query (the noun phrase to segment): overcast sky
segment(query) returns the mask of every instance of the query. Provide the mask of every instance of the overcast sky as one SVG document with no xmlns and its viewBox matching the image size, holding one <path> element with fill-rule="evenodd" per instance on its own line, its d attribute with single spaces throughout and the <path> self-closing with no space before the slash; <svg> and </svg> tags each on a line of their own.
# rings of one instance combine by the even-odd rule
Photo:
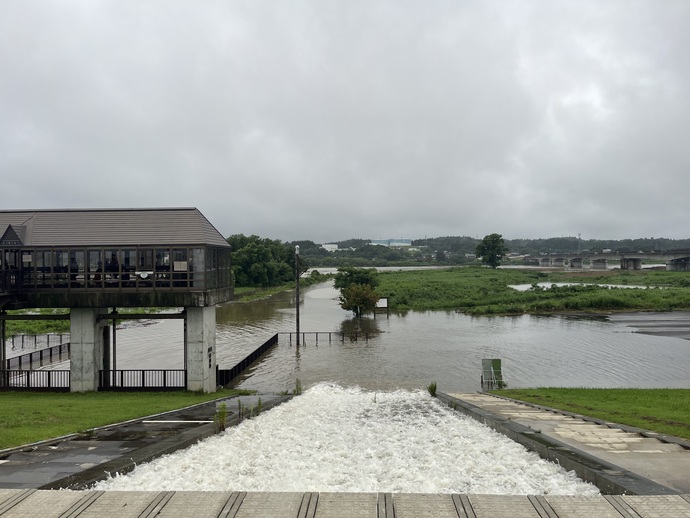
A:
<svg viewBox="0 0 690 518">
<path fill-rule="evenodd" d="M 508 239 L 571 236 L 585 238 L 690 237 L 690 0 L 507 0 L 254 0 L 154 1 L 132 0 L 0 0 L 0 209 L 106 207 L 196 207 L 226 236 L 242 233 L 286 241 L 308 239 L 321 243 L 352 238 L 418 238 L 454 235 L 482 236 L 496 232 Z"/>
</svg>

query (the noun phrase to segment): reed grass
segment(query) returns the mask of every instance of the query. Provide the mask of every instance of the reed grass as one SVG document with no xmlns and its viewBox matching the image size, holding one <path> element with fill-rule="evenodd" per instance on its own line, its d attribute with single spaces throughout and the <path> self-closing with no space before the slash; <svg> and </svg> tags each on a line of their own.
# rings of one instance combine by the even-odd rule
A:
<svg viewBox="0 0 690 518">
<path fill-rule="evenodd" d="M 580 272 L 558 272 L 548 273 L 536 271 L 469 267 L 443 270 L 431 270 L 388 272 L 379 274 L 380 284 L 377 290 L 380 295 L 389 298 L 389 304 L 392 310 L 458 310 L 471 315 L 545 314 L 571 312 L 646 311 L 669 311 L 690 309 L 690 276 L 685 272 L 617 272 L 593 276 L 584 275 Z M 539 288 L 536 283 L 576 282 L 580 284 L 546 289 Z M 509 286 L 529 283 L 533 288 L 526 291 L 518 291 Z M 621 287 L 611 287 L 588 284 L 602 282 L 617 285 Z M 623 286 L 649 286 L 641 289 L 627 288 Z"/>
</svg>

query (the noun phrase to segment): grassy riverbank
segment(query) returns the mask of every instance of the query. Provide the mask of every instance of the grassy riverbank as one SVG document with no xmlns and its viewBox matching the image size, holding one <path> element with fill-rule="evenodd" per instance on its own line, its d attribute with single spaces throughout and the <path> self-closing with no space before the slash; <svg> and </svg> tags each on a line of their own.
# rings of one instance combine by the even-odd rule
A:
<svg viewBox="0 0 690 518">
<path fill-rule="evenodd" d="M 220 398 L 250 392 L 233 390 L 222 390 L 211 394 L 192 393 L 188 392 L 132 393 L 101 392 L 73 393 L 5 392 L 0 392 L 0 449 L 8 448 L 74 433 L 97 427 L 177 409 Z"/>
<path fill-rule="evenodd" d="M 395 310 L 457 310 L 473 315 L 518 314 L 526 313 L 535 314 L 574 312 L 640 311 L 669 311 L 690 309 L 690 274 L 685 272 L 646 271 L 574 272 L 555 271 L 550 272 L 510 269 L 493 269 L 477 267 L 468 267 L 439 270 L 428 270 L 393 272 L 384 272 L 379 275 L 380 284 L 377 290 L 383 297 L 389 297 L 389 306 Z M 546 289 L 538 287 L 536 283 L 558 283 L 571 282 L 580 284 Z M 508 286 L 521 284 L 532 285 L 527 291 L 518 291 Z M 603 283 L 621 286 L 615 287 L 595 286 L 588 283 Z M 648 289 L 632 289 L 631 286 L 640 286 Z"/>
<path fill-rule="evenodd" d="M 690 389 L 597 389 L 575 388 L 540 388 L 536 389 L 514 389 L 494 391 L 496 394 L 519 400 L 568 411 L 613 422 L 645 429 L 690 440 Z"/>
</svg>

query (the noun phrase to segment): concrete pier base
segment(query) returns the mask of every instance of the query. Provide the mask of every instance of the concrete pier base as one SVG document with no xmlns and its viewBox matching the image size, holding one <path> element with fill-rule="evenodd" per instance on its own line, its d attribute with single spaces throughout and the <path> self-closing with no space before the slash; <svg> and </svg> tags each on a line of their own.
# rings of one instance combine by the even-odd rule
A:
<svg viewBox="0 0 690 518">
<path fill-rule="evenodd" d="M 186 354 L 187 389 L 193 391 L 214 392 L 216 388 L 216 337 L 215 333 L 216 319 L 216 307 L 186 307 L 186 334 L 185 338 Z"/>
<path fill-rule="evenodd" d="M 104 309 L 81 308 L 72 308 L 70 312 L 70 361 L 70 388 L 71 392 L 97 391 L 99 372 L 103 367 L 103 356 L 104 331 L 107 327 L 107 322 L 98 320 L 98 315 L 108 311 Z"/>
</svg>

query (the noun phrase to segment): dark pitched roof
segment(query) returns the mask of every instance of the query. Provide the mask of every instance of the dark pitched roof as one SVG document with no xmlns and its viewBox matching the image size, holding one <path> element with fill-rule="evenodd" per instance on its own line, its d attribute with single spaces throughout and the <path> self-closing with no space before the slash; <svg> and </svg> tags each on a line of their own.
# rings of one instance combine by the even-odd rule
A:
<svg viewBox="0 0 690 518">
<path fill-rule="evenodd" d="M 0 211 L 0 237 L 6 234 L 10 225 L 15 234 L 20 237 L 24 246 L 42 247 L 47 246 L 89 246 L 182 245 L 207 245 L 229 247 L 226 240 L 197 208 L 142 208 L 140 209 L 77 209 Z"/>
</svg>

